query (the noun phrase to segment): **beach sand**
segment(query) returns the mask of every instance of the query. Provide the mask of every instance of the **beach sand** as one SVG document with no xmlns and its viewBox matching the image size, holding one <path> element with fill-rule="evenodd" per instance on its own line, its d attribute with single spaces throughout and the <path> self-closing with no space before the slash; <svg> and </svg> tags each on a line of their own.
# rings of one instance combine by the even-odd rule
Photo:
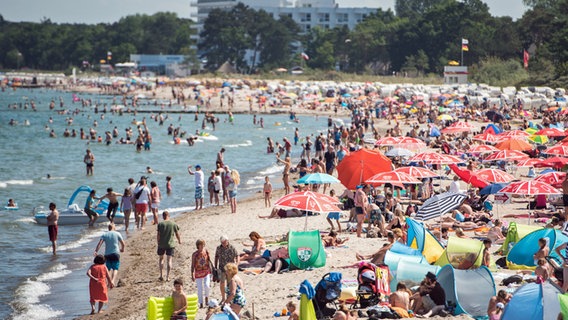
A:
<svg viewBox="0 0 568 320">
<path fill-rule="evenodd" d="M 196 293 L 196 287 L 190 277 L 191 254 L 195 249 L 195 240 L 204 239 L 208 250 L 213 256 L 221 235 L 226 235 L 240 253 L 244 247 L 241 242 L 249 243 L 248 234 L 252 231 L 256 231 L 268 241 L 281 239 L 291 230 L 304 230 L 305 218 L 267 219 L 259 219 L 258 215 L 269 215 L 272 208 L 265 208 L 263 196 L 259 193 L 244 201 L 239 201 L 237 214 L 231 214 L 229 205 L 207 208 L 203 210 L 183 213 L 174 218 L 181 230 L 182 244 L 177 247 L 170 282 L 162 282 L 158 280 L 159 274 L 155 227 L 149 225 L 144 231 L 131 231 L 126 238 L 127 246 L 122 258 L 121 269 L 119 275 L 122 285 L 110 290 L 110 303 L 104 314 L 80 317 L 83 319 L 144 319 L 146 314 L 146 303 L 149 296 L 163 297 L 171 295 L 174 278 L 182 278 L 185 283 L 185 293 L 190 294 Z M 254 314 L 259 319 L 273 319 L 273 314 L 282 310 L 288 301 L 297 301 L 298 285 L 306 278 L 315 286 L 322 276 L 331 271 L 341 271 L 344 279 L 356 279 L 356 268 L 340 269 L 341 266 L 351 265 L 356 262 L 355 252 L 370 254 L 379 249 L 386 241 L 380 238 L 357 238 L 354 233 L 340 233 L 341 238 L 349 237 L 346 247 L 327 249 L 327 263 L 325 267 L 309 271 L 299 270 L 278 274 L 267 274 L 253 275 L 240 273 L 245 283 L 245 294 L 247 298 L 247 305 L 244 310 Z M 308 217 L 308 230 L 329 231 L 329 226 L 324 214 Z M 247 97 L 253 91 L 238 91 L 234 112 L 249 112 Z M 309 110 L 297 107 L 287 108 L 268 108 L 262 112 L 270 113 L 274 110 L 285 112 L 292 110 L 299 113 L 334 114 L 329 111 L 325 112 L 321 107 L 317 110 Z M 515 212 L 525 207 L 527 203 L 514 203 L 507 205 L 501 205 L 497 209 L 501 214 Z M 170 87 L 164 87 L 157 90 L 156 99 L 171 99 Z M 387 125 L 385 120 L 374 121 L 381 134 L 395 125 Z M 200 109 L 219 113 L 226 111 L 218 107 L 219 98 L 214 96 L 211 109 Z M 99 93 L 98 89 L 78 85 L 72 91 Z M 220 299 L 219 285 L 215 283 L 210 298 Z M 272 199 L 273 203 L 283 194 L 283 190 L 275 190 Z M 204 319 L 206 309 L 200 309 L 196 319 Z M 339 116 L 349 116 L 348 110 L 341 107 Z M 341 184 L 332 187 L 340 194 L 344 188 Z M 138 90 L 129 94 L 144 94 L 151 96 L 149 92 Z M 452 319 L 471 319 L 465 315 L 460 315 Z M 441 180 L 442 187 L 448 185 L 451 180 Z M 499 270 L 503 274 L 513 274 L 515 271 Z M 411 128 L 407 125 L 402 125 L 404 133 Z M 298 177 L 292 174 L 291 181 L 295 181 Z M 493 252 L 501 246 L 493 245 Z M 281 181 L 273 181 L 273 184 L 280 185 Z M 462 181 L 462 190 L 467 186 Z M 255 104 L 254 111 L 260 111 Z M 183 93 L 188 93 L 190 89 L 185 89 Z M 483 123 L 475 123 L 479 128 Z M 340 221 L 347 221 L 346 216 Z M 491 258 L 498 259 L 499 255 Z M 504 219 L 510 221 L 515 219 Z"/>
</svg>

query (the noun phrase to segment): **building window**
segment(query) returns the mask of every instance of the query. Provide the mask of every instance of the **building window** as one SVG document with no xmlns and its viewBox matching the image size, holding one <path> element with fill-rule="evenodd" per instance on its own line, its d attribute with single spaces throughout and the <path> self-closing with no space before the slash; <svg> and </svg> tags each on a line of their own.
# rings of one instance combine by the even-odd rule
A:
<svg viewBox="0 0 568 320">
<path fill-rule="evenodd" d="M 309 22 L 311 21 L 311 15 L 312 14 L 308 13 L 306 15 L 306 21 Z"/>
<path fill-rule="evenodd" d="M 329 22 L 330 18 L 329 13 L 324 13 L 326 14 L 320 14 L 319 17 L 319 22 Z"/>
</svg>

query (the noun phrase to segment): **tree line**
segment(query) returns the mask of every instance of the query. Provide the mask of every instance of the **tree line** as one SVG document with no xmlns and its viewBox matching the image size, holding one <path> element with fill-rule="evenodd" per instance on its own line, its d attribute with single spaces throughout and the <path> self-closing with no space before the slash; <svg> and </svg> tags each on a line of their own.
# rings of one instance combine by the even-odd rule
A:
<svg viewBox="0 0 568 320">
<path fill-rule="evenodd" d="M 242 73 L 267 72 L 280 67 L 288 68 L 301 65 L 310 69 L 374 75 L 389 75 L 396 72 L 412 75 L 442 74 L 444 66 L 453 61 L 460 61 L 463 52 L 463 64 L 470 67 L 471 80 L 500 85 L 551 85 L 562 86 L 568 82 L 568 0 L 523 0 L 528 9 L 520 19 L 492 16 L 487 5 L 480 0 L 395 0 L 395 11 L 379 9 L 369 15 L 351 31 L 346 28 L 325 29 L 315 28 L 304 34 L 290 17 L 273 17 L 263 10 L 254 10 L 240 3 L 229 11 L 213 9 L 205 21 L 198 45 L 199 54 L 207 70 L 214 71 L 228 60 Z M 112 63 L 128 61 L 130 54 L 180 54 L 193 56 L 191 34 L 193 21 L 180 18 L 174 13 L 158 13 L 153 15 L 131 15 L 111 24 L 54 24 L 48 18 L 39 23 L 5 21 L 0 15 L 0 68 L 11 69 L 21 67 L 49 70 L 67 70 L 71 67 L 80 67 L 84 61 L 93 64 L 107 57 L 107 52 L 112 51 Z M 468 39 L 468 51 L 462 51 L 462 39 Z M 525 50 L 528 57 L 528 68 L 522 67 Z M 305 52 L 310 58 L 304 62 L 299 52 Z"/>
<path fill-rule="evenodd" d="M 128 62 L 131 54 L 141 53 L 148 54 L 191 54 L 190 48 L 191 20 L 179 18 L 176 13 L 157 13 L 153 15 L 133 15 L 122 18 L 118 22 L 110 24 L 101 23 L 92 25 L 84 24 L 56 24 L 45 18 L 40 23 L 24 22 L 7 22 L 0 15 L 0 68 L 5 69 L 27 68 L 45 70 L 60 70 L 67 71 L 72 67 L 86 67 L 98 64 L 102 60 L 108 60 L 108 52 L 112 54 L 108 63 Z"/>
</svg>

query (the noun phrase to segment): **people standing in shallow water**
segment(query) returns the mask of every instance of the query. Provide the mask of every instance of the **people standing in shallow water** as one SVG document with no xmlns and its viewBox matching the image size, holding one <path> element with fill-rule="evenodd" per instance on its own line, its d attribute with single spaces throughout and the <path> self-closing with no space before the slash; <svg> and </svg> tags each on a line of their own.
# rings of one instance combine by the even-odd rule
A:
<svg viewBox="0 0 568 320">
<path fill-rule="evenodd" d="M 83 162 L 86 164 L 86 175 L 88 176 L 92 176 L 94 172 L 93 167 L 94 169 L 94 165 L 95 157 L 93 153 L 92 153 L 90 149 L 87 149 L 84 158 Z"/>
<path fill-rule="evenodd" d="M 56 208 L 56 204 L 52 202 L 49 205 L 50 214 L 47 217 L 47 222 L 49 238 L 52 244 L 52 251 L 53 255 L 56 255 L 57 244 L 58 228 L 59 211 Z"/>
</svg>

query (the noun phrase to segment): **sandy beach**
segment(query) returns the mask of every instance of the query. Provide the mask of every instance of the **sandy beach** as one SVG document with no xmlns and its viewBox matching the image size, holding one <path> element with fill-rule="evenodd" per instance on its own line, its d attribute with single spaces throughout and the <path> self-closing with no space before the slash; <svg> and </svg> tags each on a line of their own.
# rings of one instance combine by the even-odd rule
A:
<svg viewBox="0 0 568 320">
<path fill-rule="evenodd" d="M 249 199 L 239 201 L 237 214 L 231 214 L 229 205 L 207 208 L 203 210 L 183 213 L 174 218 L 181 230 L 182 245 L 177 247 L 171 279 L 182 278 L 185 282 L 185 291 L 189 294 L 196 293 L 196 287 L 190 277 L 191 254 L 195 249 L 195 240 L 204 239 L 208 250 L 213 256 L 221 235 L 226 235 L 240 253 L 244 247 L 242 242 L 250 242 L 247 235 L 252 231 L 256 231 L 268 241 L 281 241 L 290 230 L 303 230 L 306 218 L 260 219 L 258 215 L 269 215 L 272 208 L 266 208 L 261 194 L 259 193 Z M 315 286 L 323 275 L 331 271 L 341 271 L 344 279 L 356 279 L 356 269 L 352 268 L 346 269 L 340 268 L 357 262 L 355 252 L 367 254 L 375 252 L 386 242 L 384 238 L 357 238 L 355 233 L 342 232 L 340 238 L 350 238 L 345 247 L 327 249 L 327 262 L 325 267 L 309 271 L 299 270 L 278 274 L 264 274 L 256 275 L 240 273 L 245 283 L 245 294 L 247 298 L 247 305 L 245 309 L 259 319 L 272 319 L 274 313 L 283 309 L 288 301 L 297 301 L 298 287 L 303 280 L 307 279 Z M 144 231 L 131 231 L 126 238 L 126 250 L 123 255 L 120 273 L 121 285 L 111 290 L 109 307 L 103 314 L 81 317 L 85 319 L 141 319 L 145 317 L 147 299 L 151 296 L 162 297 L 170 295 L 173 287 L 171 282 L 159 282 L 158 259 L 156 252 L 156 229 L 150 225 Z M 323 116 L 335 114 L 320 105 L 313 110 L 302 107 L 271 107 L 260 109 L 256 105 L 253 110 L 269 113 L 276 111 L 283 112 L 294 111 L 298 113 L 319 114 Z M 248 100 L 252 94 L 250 90 L 237 91 L 233 112 L 249 112 Z M 328 232 L 330 228 L 324 215 L 308 217 L 307 229 Z M 526 207 L 526 202 L 513 203 L 496 208 L 498 214 L 517 212 Z M 228 111 L 219 107 L 219 97 L 213 93 L 211 108 L 201 110 L 219 113 Z M 162 87 L 156 91 L 155 99 L 171 99 L 171 87 Z M 389 126 L 385 120 L 374 120 L 380 134 L 394 126 L 394 122 Z M 509 270 L 499 270 L 500 275 L 494 279 L 498 290 L 502 288 L 499 284 L 503 276 L 516 273 Z M 72 89 L 81 92 L 99 92 L 98 89 L 81 86 Z M 220 299 L 219 285 L 215 284 L 210 298 Z M 276 189 L 272 198 L 273 202 L 283 195 L 283 189 Z M 349 110 L 341 107 L 336 117 L 347 117 Z M 450 184 L 452 173 L 447 179 L 438 181 L 443 188 Z M 410 123 L 400 123 L 404 133 L 410 130 Z M 340 194 L 345 188 L 338 183 L 332 187 Z M 196 319 L 205 319 L 205 309 L 200 309 Z M 348 212 L 343 212 L 342 225 L 346 226 Z M 452 318 L 459 319 L 470 319 L 465 314 Z M 297 174 L 292 174 L 291 181 L 295 182 L 298 178 Z M 485 124 L 478 122 L 471 122 L 478 128 Z M 491 250 L 496 251 L 501 246 L 494 244 Z M 461 189 L 467 189 L 467 185 L 461 181 Z M 140 90 L 128 94 L 144 94 Z M 188 175 L 189 182 L 193 184 L 193 178 Z M 492 259 L 496 260 L 500 257 L 493 254 Z M 279 186 L 280 181 L 272 181 Z M 518 178 L 522 172 L 516 172 Z M 194 205 L 192 200 L 188 205 Z"/>
</svg>

